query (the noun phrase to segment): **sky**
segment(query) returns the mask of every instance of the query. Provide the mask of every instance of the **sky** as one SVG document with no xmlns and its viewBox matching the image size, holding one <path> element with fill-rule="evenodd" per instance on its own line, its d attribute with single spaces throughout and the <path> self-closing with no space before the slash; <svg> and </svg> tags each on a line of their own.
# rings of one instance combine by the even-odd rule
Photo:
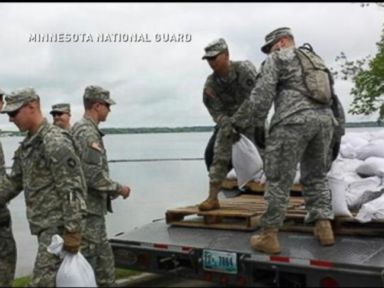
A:
<svg viewBox="0 0 384 288">
<path fill-rule="evenodd" d="M 279 27 L 287 26 L 292 29 L 297 44 L 309 42 L 330 67 L 338 67 L 335 58 L 343 51 L 352 60 L 376 54 L 384 17 L 384 9 L 372 4 L 364 9 L 358 3 L 0 3 L 0 87 L 7 92 L 26 87 L 33 87 L 40 96 L 44 115 L 51 121 L 50 111 L 53 104 L 61 102 L 71 103 L 72 123 L 80 119 L 84 112 L 82 98 L 86 85 L 99 85 L 110 91 L 111 97 L 117 104 L 113 106 L 106 122 L 102 123 L 100 127 L 162 127 L 209 126 L 214 124 L 202 101 L 202 91 L 206 77 L 212 72 L 207 63 L 201 59 L 206 45 L 213 40 L 222 37 L 228 42 L 231 60 L 251 60 L 258 69 L 266 56 L 260 50 L 266 34 Z M 347 111 L 352 100 L 350 93 L 352 82 L 336 80 L 335 89 Z M 358 116 L 347 114 L 347 122 L 376 120 L 377 115 Z M 4 114 L 0 124 L 1 130 L 18 130 Z"/>
</svg>

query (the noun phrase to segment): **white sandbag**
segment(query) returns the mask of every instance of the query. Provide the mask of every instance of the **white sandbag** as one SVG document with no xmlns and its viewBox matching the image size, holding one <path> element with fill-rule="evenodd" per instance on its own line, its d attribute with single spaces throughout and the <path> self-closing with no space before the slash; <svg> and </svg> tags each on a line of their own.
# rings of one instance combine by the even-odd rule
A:
<svg viewBox="0 0 384 288">
<path fill-rule="evenodd" d="M 332 199 L 332 209 L 336 217 L 337 216 L 347 216 L 352 217 L 352 215 L 348 208 L 346 200 L 346 183 L 344 180 L 335 178 L 333 177 L 328 177 L 329 188 L 330 188 Z"/>
<path fill-rule="evenodd" d="M 300 170 L 296 170 L 296 172 L 294 180 L 294 184 L 300 184 L 301 173 Z"/>
<path fill-rule="evenodd" d="M 381 189 L 381 180 L 378 176 L 374 176 L 372 177 L 364 178 L 348 183 L 347 182 L 346 193 L 346 199 L 348 207 L 352 207 L 357 205 L 357 201 L 362 195 L 368 191 L 376 191 Z"/>
<path fill-rule="evenodd" d="M 379 131 L 371 132 L 371 141 L 380 140 L 378 139 L 384 140 L 384 129 L 380 129 Z"/>
<path fill-rule="evenodd" d="M 344 144 L 348 143 L 349 144 L 356 149 L 369 143 L 368 139 L 368 137 L 366 134 L 362 133 L 346 133 L 341 139 L 341 144 Z"/>
<path fill-rule="evenodd" d="M 263 168 L 263 163 L 259 153 L 255 145 L 244 135 L 240 134 L 240 140 L 233 144 L 232 149 L 232 162 L 237 176 L 238 186 L 241 190 L 249 181 L 253 179 L 258 172 Z"/>
<path fill-rule="evenodd" d="M 261 183 L 262 184 L 266 183 L 266 176 L 264 170 L 262 170 L 264 169 L 260 170 L 260 172 L 256 174 L 256 176 L 254 180 Z"/>
<path fill-rule="evenodd" d="M 237 178 L 235 170 L 233 168 L 227 173 L 226 178 L 232 180 L 233 180 Z"/>
<path fill-rule="evenodd" d="M 363 193 L 359 198 L 355 200 L 355 205 L 353 206 L 349 206 L 350 210 L 352 210 L 357 211 L 361 209 L 363 205 L 380 197 L 384 194 L 384 189 L 381 189 L 377 191 L 372 191 L 368 190 Z"/>
<path fill-rule="evenodd" d="M 64 257 L 56 276 L 56 287 L 97 287 L 94 272 L 91 266 L 81 253 L 81 252 L 74 254 L 63 251 L 63 239 L 58 235 L 56 234 L 52 236 L 51 243 L 47 249 L 50 253 L 60 256 Z"/>
<path fill-rule="evenodd" d="M 364 223 L 368 222 L 372 220 L 383 220 L 384 218 L 384 195 L 382 195 L 382 196 L 378 198 L 363 205 L 361 209 L 359 211 L 355 218 L 357 220 L 360 222 Z"/>
<path fill-rule="evenodd" d="M 365 160 L 369 157 L 380 157 L 384 158 L 384 139 L 380 139 L 369 142 L 368 144 L 367 144 L 356 149 L 356 157 L 361 160 Z"/>
<path fill-rule="evenodd" d="M 353 145 L 349 143 L 345 143 L 340 145 L 340 150 L 339 152 L 342 157 L 351 159 L 356 158 L 356 151 L 355 147 L 351 146 Z"/>
<path fill-rule="evenodd" d="M 263 169 L 260 169 L 259 172 L 257 172 L 251 180 L 253 180 L 257 182 L 262 182 L 265 177 L 265 174 Z"/>
<path fill-rule="evenodd" d="M 330 171 L 328 172 L 328 176 L 339 179 L 341 179 L 349 183 L 358 180 L 362 178 L 356 173 L 357 166 L 358 167 L 365 162 L 357 159 L 339 158 L 334 161 L 333 162 Z"/>
<path fill-rule="evenodd" d="M 378 157 L 369 157 L 360 165 L 356 168 L 356 172 L 360 175 L 365 176 L 376 176 L 383 177 L 384 175 L 384 158 Z"/>
</svg>

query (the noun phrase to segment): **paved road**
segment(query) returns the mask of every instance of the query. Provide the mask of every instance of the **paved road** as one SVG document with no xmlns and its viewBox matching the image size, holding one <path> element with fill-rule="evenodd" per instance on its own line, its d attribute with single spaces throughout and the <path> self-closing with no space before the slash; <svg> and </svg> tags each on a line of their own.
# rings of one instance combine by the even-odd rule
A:
<svg viewBox="0 0 384 288">
<path fill-rule="evenodd" d="M 194 280 L 177 277 L 173 277 L 156 274 L 148 273 L 143 273 L 142 275 L 130 278 L 130 279 L 119 282 L 118 285 L 120 287 L 220 287 L 220 285 L 214 283 L 203 281 Z"/>
</svg>

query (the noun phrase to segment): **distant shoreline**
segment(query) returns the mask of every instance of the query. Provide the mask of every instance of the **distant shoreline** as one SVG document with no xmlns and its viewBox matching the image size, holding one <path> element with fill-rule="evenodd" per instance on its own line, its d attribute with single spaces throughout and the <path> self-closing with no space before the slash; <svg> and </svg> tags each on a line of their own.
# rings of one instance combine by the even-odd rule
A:
<svg viewBox="0 0 384 288">
<path fill-rule="evenodd" d="M 198 132 L 210 132 L 214 130 L 214 126 L 192 126 L 190 127 L 149 127 L 127 128 L 101 128 L 102 132 L 106 134 L 135 134 L 156 133 L 175 133 Z M 383 125 L 378 125 L 378 121 L 373 121 L 369 122 L 356 122 L 346 123 L 346 128 L 354 128 L 375 127 L 383 127 Z M 0 136 L 22 136 L 26 134 L 18 131 L 1 131 Z"/>
</svg>

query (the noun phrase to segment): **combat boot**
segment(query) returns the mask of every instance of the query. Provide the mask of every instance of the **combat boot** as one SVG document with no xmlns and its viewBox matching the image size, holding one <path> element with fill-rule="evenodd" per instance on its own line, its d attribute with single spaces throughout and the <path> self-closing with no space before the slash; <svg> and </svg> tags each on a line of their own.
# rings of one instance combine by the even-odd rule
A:
<svg viewBox="0 0 384 288">
<path fill-rule="evenodd" d="M 250 241 L 251 247 L 255 250 L 267 253 L 268 254 L 277 254 L 281 252 L 281 249 L 280 244 L 278 238 L 278 229 L 276 228 L 265 228 L 263 232 L 259 235 L 252 236 Z"/>
<path fill-rule="evenodd" d="M 217 209 L 221 208 L 220 207 L 220 206 L 218 198 L 218 194 L 220 191 L 222 182 L 214 182 L 212 183 L 210 183 L 209 190 L 209 197 L 204 201 L 198 205 L 198 209 L 201 211 L 207 211 Z"/>
<path fill-rule="evenodd" d="M 329 246 L 334 244 L 334 237 L 332 227 L 330 221 L 326 219 L 319 219 L 321 220 L 317 220 L 314 230 L 314 236 L 319 239 L 321 244 L 324 246 Z"/>
</svg>

